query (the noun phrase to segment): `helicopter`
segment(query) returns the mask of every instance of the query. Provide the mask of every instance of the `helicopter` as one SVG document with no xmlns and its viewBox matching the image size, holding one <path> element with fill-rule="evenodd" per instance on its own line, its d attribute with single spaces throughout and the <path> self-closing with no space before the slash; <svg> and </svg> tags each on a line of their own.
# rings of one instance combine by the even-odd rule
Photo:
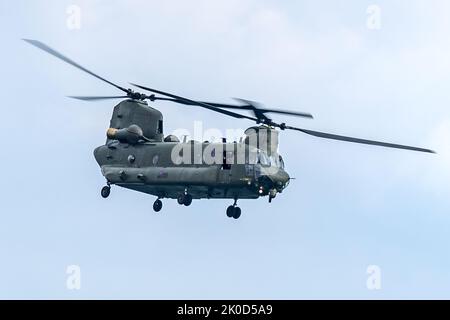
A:
<svg viewBox="0 0 450 320">
<path fill-rule="evenodd" d="M 313 119 L 310 113 L 262 107 L 259 103 L 238 98 L 239 104 L 214 103 L 194 100 L 138 84 L 130 84 L 148 93 L 143 93 L 120 86 L 96 74 L 38 40 L 22 39 L 30 44 L 114 87 L 123 93 L 118 96 L 70 96 L 70 98 L 86 101 L 96 101 L 114 99 L 124 99 L 114 107 L 109 127 L 106 133 L 106 143 L 94 149 L 94 156 L 107 183 L 101 190 L 101 196 L 108 199 L 113 185 L 156 196 L 153 208 L 156 213 L 162 210 L 162 199 L 176 199 L 180 205 L 189 206 L 194 199 L 233 199 L 234 203 L 226 208 L 226 215 L 230 218 L 238 219 L 241 215 L 241 209 L 237 205 L 238 199 L 255 199 L 268 196 L 269 203 L 289 185 L 291 178 L 285 169 L 284 160 L 278 152 L 279 133 L 286 130 L 296 131 L 320 138 L 429 153 L 435 153 L 433 150 L 397 144 L 351 137 L 310 130 L 276 122 L 269 117 L 267 113 L 274 113 Z M 249 120 L 257 124 L 245 130 L 243 138 L 238 142 L 229 142 L 224 138 L 219 142 L 186 140 L 181 141 L 174 135 L 164 136 L 162 113 L 147 103 L 157 101 L 168 101 L 194 107 L 199 107 L 238 119 Z M 253 115 L 245 115 L 238 111 L 250 111 Z"/>
</svg>

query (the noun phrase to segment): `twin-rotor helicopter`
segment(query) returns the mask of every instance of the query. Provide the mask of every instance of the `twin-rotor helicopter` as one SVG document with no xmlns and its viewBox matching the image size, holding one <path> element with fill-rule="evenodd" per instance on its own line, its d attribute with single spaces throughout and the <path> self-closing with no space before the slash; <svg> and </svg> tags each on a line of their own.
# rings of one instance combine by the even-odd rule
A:
<svg viewBox="0 0 450 320">
<path fill-rule="evenodd" d="M 241 215 L 241 210 L 237 205 L 238 199 L 254 199 L 267 196 L 270 202 L 287 187 L 291 178 L 286 171 L 283 158 L 278 153 L 278 139 L 280 131 L 293 130 L 317 137 L 356 143 L 423 152 L 434 153 L 432 150 L 404 145 L 363 139 L 310 130 L 275 122 L 267 114 L 274 113 L 307 118 L 313 117 L 308 113 L 266 108 L 249 100 L 240 100 L 240 105 L 235 105 L 197 101 L 137 84 L 131 84 L 149 94 L 141 93 L 118 85 L 94 73 L 41 42 L 35 40 L 23 39 L 28 43 L 105 82 L 122 92 L 121 96 L 72 96 L 72 98 L 88 101 L 94 101 L 112 99 L 124 99 L 114 107 L 107 134 L 106 143 L 94 149 L 94 155 L 103 175 L 106 179 L 106 185 L 101 190 L 101 196 L 106 199 L 110 194 L 112 184 L 118 186 L 153 195 L 157 198 L 153 205 L 154 212 L 159 212 L 163 207 L 162 199 L 176 199 L 180 205 L 189 206 L 193 199 L 230 199 L 234 201 L 226 210 L 227 217 L 238 219 Z M 189 106 L 201 107 L 233 118 L 249 120 L 257 124 L 245 130 L 245 138 L 238 142 L 230 142 L 223 138 L 221 142 L 180 141 L 175 135 L 164 136 L 163 125 L 163 114 L 158 110 L 149 106 L 147 102 L 168 101 Z M 244 115 L 239 111 L 250 111 L 253 115 Z"/>
</svg>

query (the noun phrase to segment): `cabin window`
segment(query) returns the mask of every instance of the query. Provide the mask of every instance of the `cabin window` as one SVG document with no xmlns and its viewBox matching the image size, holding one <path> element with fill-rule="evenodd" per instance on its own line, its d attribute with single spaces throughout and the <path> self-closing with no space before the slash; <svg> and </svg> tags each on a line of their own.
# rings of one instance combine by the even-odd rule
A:
<svg viewBox="0 0 450 320">
<path fill-rule="evenodd" d="M 164 133 L 163 132 L 163 120 L 159 120 L 158 123 L 157 133 L 160 134 Z"/>
<path fill-rule="evenodd" d="M 158 163 L 159 159 L 159 155 L 154 155 L 152 159 L 152 162 L 155 167 Z"/>
</svg>

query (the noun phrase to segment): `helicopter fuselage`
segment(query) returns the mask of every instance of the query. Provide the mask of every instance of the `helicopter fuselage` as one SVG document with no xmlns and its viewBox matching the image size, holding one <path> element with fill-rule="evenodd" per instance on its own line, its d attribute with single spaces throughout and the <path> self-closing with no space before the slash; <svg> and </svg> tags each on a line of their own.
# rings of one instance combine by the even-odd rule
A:
<svg viewBox="0 0 450 320">
<path fill-rule="evenodd" d="M 269 158 L 258 150 L 255 151 L 257 155 L 253 160 L 248 155 L 242 158 L 243 163 L 239 163 L 239 150 L 249 154 L 250 147 L 244 143 L 201 143 L 192 141 L 187 143 L 169 142 L 146 142 L 133 145 L 114 141 L 95 149 L 94 155 L 107 181 L 111 184 L 154 195 L 160 198 L 177 198 L 180 194 L 189 193 L 193 199 L 210 198 L 255 199 L 259 197 L 269 195 L 272 199 L 278 193 L 282 192 L 289 182 L 289 176 L 285 170 L 282 161 L 275 161 L 271 163 Z M 211 150 L 218 152 L 219 158 L 225 160 L 210 164 L 204 156 L 205 153 L 211 154 Z M 223 159 L 217 150 L 223 150 Z M 265 160 L 261 163 L 260 159 L 263 155 Z"/>
</svg>

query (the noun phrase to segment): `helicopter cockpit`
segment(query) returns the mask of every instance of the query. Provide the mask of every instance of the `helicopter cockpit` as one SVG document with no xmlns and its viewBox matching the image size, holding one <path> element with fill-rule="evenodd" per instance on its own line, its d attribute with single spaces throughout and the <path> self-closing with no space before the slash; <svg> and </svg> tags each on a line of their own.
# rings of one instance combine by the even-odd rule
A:
<svg viewBox="0 0 450 320">
<path fill-rule="evenodd" d="M 259 149 L 256 149 L 250 152 L 250 156 L 246 158 L 246 163 L 249 164 L 258 164 L 264 167 L 276 167 L 284 170 L 285 166 L 284 161 L 281 155 L 274 153 L 270 156 L 265 152 L 264 151 Z M 253 157 L 252 155 L 253 152 Z"/>
</svg>

